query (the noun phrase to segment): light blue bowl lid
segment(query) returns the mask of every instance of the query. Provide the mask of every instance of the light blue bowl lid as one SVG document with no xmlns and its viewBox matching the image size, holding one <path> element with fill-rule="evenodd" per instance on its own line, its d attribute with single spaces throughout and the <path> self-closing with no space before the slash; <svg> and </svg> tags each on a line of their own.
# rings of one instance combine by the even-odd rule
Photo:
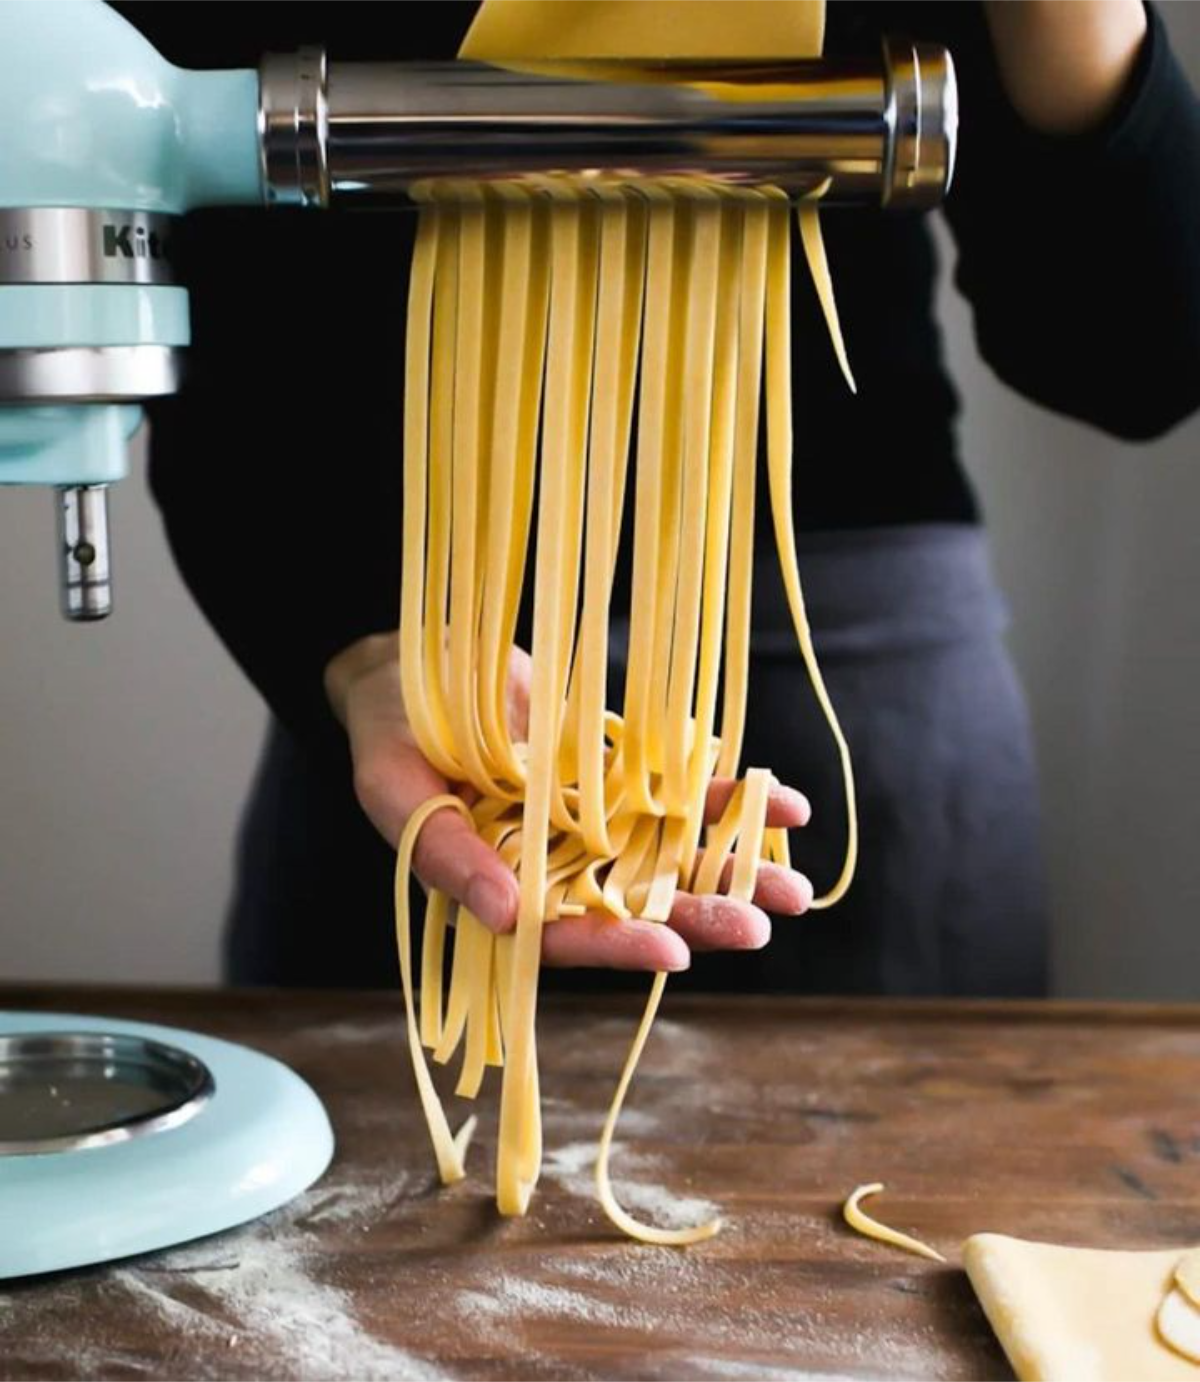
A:
<svg viewBox="0 0 1200 1382">
<path fill-rule="evenodd" d="M 317 1181 L 333 1158 L 334 1138 L 326 1112 L 313 1090 L 284 1064 L 245 1047 L 182 1029 L 70 1014 L 0 1012 L 0 1036 L 41 1033 L 96 1033 L 138 1037 L 183 1051 L 208 1067 L 213 1091 L 184 1122 L 112 1143 L 69 1150 L 0 1155 L 0 1279 L 88 1265 L 165 1247 L 243 1224 L 283 1205 Z"/>
</svg>

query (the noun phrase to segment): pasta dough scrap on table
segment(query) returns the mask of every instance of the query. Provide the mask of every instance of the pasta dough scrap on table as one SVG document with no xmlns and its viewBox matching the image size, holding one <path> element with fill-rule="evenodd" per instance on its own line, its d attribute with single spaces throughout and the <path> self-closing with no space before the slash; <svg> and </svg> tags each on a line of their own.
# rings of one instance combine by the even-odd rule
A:
<svg viewBox="0 0 1200 1382">
<path fill-rule="evenodd" d="M 946 1263 L 945 1257 L 935 1249 L 917 1238 L 897 1230 L 867 1214 L 861 1207 L 862 1201 L 883 1191 L 883 1183 L 875 1182 L 857 1186 L 843 1204 L 843 1216 L 847 1224 L 861 1235 L 921 1257 L 941 1263 Z"/>
<path fill-rule="evenodd" d="M 1200 1264 L 1200 1250 L 1122 1251 L 1066 1247 L 986 1233 L 969 1237 L 963 1248 L 963 1265 L 989 1320 L 1021 1382 L 1196 1382 L 1200 1375 L 1200 1309 L 1177 1283 L 1177 1274 L 1192 1287 Z"/>
<path fill-rule="evenodd" d="M 1166 1382 L 1177 1377 L 1200 1379 L 1200 1250 L 1130 1251 L 1084 1249 L 1020 1240 L 996 1234 L 977 1234 L 963 1245 L 963 1265 L 991 1324 L 1019 1378 L 1037 1382 Z M 943 1263 L 946 1259 L 932 1247 L 865 1214 L 861 1201 L 884 1190 L 881 1183 L 859 1185 L 843 1204 L 843 1218 L 852 1229 L 870 1239 Z"/>
</svg>

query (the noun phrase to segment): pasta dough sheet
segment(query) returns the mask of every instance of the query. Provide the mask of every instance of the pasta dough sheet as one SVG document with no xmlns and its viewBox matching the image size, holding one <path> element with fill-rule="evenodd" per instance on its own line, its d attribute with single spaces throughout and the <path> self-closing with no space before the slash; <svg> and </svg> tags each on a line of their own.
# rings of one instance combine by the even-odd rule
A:
<svg viewBox="0 0 1200 1382">
<path fill-rule="evenodd" d="M 1082 1249 L 1021 1240 L 994 1234 L 978 1234 L 967 1240 L 962 1254 L 965 1269 L 992 1326 L 1020 1380 L 1032 1382 L 1198 1382 L 1200 1368 L 1171 1349 L 1158 1336 L 1156 1321 L 1162 1302 L 1172 1288 L 1175 1271 L 1188 1252 L 1182 1249 L 1143 1252 Z"/>
<path fill-rule="evenodd" d="M 685 4 L 677 0 L 558 0 L 485 0 L 460 48 L 460 57 L 497 62 L 543 59 L 644 58 L 675 60 L 716 56 L 777 59 L 782 56 L 804 57 L 822 51 L 826 7 L 817 0 L 702 0 Z"/>
</svg>

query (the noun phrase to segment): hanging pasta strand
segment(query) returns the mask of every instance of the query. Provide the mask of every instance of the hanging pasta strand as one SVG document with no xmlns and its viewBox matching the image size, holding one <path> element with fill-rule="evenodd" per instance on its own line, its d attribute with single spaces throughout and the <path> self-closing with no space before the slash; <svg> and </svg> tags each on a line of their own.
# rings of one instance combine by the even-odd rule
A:
<svg viewBox="0 0 1200 1382">
<path fill-rule="evenodd" d="M 791 402 L 792 359 L 791 354 L 789 211 L 787 201 L 780 193 L 772 198 L 770 213 L 766 310 L 767 332 L 766 384 L 768 476 L 776 544 L 784 585 L 798 644 L 810 681 L 837 749 L 842 775 L 847 821 L 847 843 L 842 869 L 833 884 L 810 904 L 813 909 L 825 909 L 836 903 L 849 888 L 857 864 L 858 826 L 854 776 L 849 747 L 839 722 L 817 660 L 800 581 L 796 549 L 792 494 L 793 432 Z M 841 358 L 846 358 L 834 305 L 822 248 L 814 277 Z M 816 207 L 802 208 L 801 224 L 809 226 L 805 244 L 812 263 L 820 243 Z"/>
</svg>

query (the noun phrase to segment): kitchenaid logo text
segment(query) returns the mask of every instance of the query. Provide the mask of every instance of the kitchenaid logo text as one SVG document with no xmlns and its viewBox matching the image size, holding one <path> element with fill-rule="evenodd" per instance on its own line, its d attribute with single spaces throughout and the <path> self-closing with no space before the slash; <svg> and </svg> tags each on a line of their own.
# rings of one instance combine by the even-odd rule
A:
<svg viewBox="0 0 1200 1382">
<path fill-rule="evenodd" d="M 106 258 L 148 258 L 156 260 L 166 257 L 166 243 L 157 233 L 142 226 L 127 224 L 120 225 L 107 223 L 103 227 L 103 253 Z"/>
</svg>

